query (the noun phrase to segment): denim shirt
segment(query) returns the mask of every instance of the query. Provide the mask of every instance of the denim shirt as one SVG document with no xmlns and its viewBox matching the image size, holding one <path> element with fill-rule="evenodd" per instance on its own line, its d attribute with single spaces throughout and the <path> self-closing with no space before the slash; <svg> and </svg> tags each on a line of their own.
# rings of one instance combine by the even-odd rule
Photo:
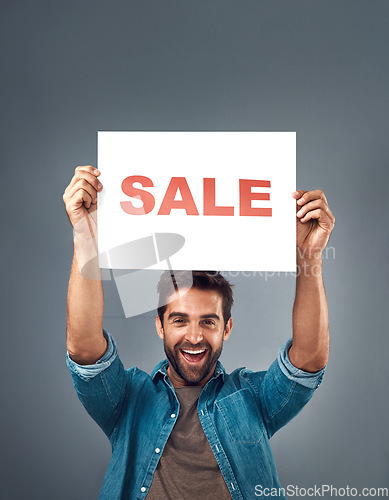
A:
<svg viewBox="0 0 389 500">
<path fill-rule="evenodd" d="M 313 374 L 302 371 L 293 366 L 288 357 L 289 341 L 280 348 L 277 358 L 267 371 L 254 372 L 246 368 L 240 368 L 227 375 L 219 360 L 213 376 L 204 387 L 198 400 L 198 413 L 202 426 L 233 500 L 255 498 L 255 486 L 260 484 L 264 488 L 281 488 L 269 440 L 272 435 L 294 417 L 310 399 L 314 391 L 321 383 L 325 369 Z M 67 356 L 67 362 L 79 398 L 90 415 L 102 429 L 109 439 L 112 447 L 112 455 L 99 496 L 100 500 L 145 499 L 151 484 L 156 467 L 179 414 L 179 405 L 174 388 L 167 374 L 168 362 L 165 358 L 154 369 L 151 376 L 136 367 L 125 370 L 118 356 L 114 339 L 104 330 L 109 345 L 106 353 L 95 365 L 79 366 Z"/>
</svg>

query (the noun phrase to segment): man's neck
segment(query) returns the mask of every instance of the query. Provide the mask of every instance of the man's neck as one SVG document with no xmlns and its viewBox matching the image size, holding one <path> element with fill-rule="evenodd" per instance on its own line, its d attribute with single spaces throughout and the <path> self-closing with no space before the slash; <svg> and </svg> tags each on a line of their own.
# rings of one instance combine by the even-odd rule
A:
<svg viewBox="0 0 389 500">
<path fill-rule="evenodd" d="M 189 381 L 185 380 L 176 373 L 169 363 L 167 370 L 168 376 L 172 383 L 174 388 L 180 388 L 190 386 L 197 386 L 204 387 L 213 376 L 216 368 L 216 364 L 210 371 L 205 378 L 197 383 L 192 383 Z"/>
</svg>

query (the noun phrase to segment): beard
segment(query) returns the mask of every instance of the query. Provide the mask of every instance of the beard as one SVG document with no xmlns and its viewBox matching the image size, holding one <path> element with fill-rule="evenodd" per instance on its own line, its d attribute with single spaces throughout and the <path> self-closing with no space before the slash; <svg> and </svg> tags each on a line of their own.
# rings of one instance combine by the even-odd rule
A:
<svg viewBox="0 0 389 500">
<path fill-rule="evenodd" d="M 189 385 L 197 385 L 208 376 L 211 370 L 215 368 L 217 362 L 222 352 L 223 342 L 217 350 L 213 351 L 209 344 L 200 346 L 189 346 L 193 349 L 207 349 L 205 357 L 205 361 L 197 366 L 187 364 L 182 358 L 180 351 L 181 350 L 189 347 L 186 345 L 176 345 L 172 350 L 167 344 L 164 339 L 164 350 L 170 364 L 176 373 Z"/>
</svg>

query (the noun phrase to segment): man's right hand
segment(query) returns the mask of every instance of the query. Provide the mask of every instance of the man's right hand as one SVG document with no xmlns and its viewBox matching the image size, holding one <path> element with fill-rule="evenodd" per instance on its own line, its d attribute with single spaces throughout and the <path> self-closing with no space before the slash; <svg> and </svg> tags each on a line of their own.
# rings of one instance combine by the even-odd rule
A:
<svg viewBox="0 0 389 500">
<path fill-rule="evenodd" d="M 107 347 L 107 343 L 103 333 L 102 326 L 104 302 L 100 270 L 98 264 L 98 255 L 95 237 L 97 233 L 96 219 L 97 207 L 97 194 L 102 188 L 99 178 L 100 172 L 91 165 L 77 167 L 70 183 L 64 192 L 63 199 L 69 219 L 74 229 L 74 254 L 68 289 L 67 347 L 72 360 L 80 364 L 93 364 L 103 355 Z"/>
<path fill-rule="evenodd" d="M 94 234 L 96 229 L 95 218 L 89 216 L 95 213 L 97 201 L 97 192 L 101 191 L 103 187 L 99 180 L 100 172 L 90 165 L 79 166 L 75 169 L 75 173 L 63 195 L 63 200 L 65 204 L 68 217 L 76 233 L 84 233 L 88 232 Z"/>
</svg>

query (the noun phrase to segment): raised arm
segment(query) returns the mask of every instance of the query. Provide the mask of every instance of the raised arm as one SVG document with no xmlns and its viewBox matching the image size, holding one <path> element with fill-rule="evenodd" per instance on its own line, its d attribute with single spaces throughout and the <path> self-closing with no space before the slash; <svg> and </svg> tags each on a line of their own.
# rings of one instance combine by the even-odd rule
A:
<svg viewBox="0 0 389 500">
<path fill-rule="evenodd" d="M 327 364 L 329 352 L 329 330 L 328 309 L 322 274 L 322 253 L 327 244 L 335 223 L 335 219 L 329 207 L 324 193 L 320 190 L 310 191 L 300 191 L 294 192 L 293 196 L 296 200 L 297 212 L 296 216 L 297 266 L 296 292 L 293 310 L 293 342 L 289 352 L 289 359 L 295 367 L 307 372 L 317 372 Z"/>
<path fill-rule="evenodd" d="M 98 177 L 101 173 L 90 165 L 77 167 L 74 176 L 64 192 L 63 198 L 69 219 L 74 229 L 74 253 L 69 282 L 67 309 L 67 347 L 70 357 L 77 363 L 82 365 L 93 364 L 106 352 L 107 344 L 102 328 L 104 301 L 100 270 L 98 266 L 96 213 L 97 203 L 97 191 L 101 191 L 102 187 Z"/>
</svg>

